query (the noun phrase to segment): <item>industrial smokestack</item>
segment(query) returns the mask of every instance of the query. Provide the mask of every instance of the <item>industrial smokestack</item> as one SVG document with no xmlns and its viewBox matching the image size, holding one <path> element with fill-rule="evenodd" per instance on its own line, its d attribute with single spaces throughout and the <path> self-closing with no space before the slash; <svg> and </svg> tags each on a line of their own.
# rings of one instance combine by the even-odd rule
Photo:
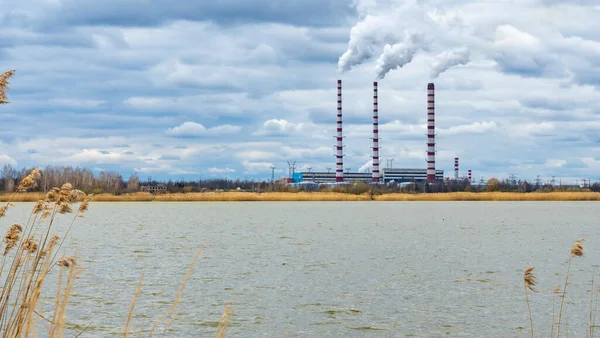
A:
<svg viewBox="0 0 600 338">
<path fill-rule="evenodd" d="M 457 156 L 454 160 L 454 176 L 455 180 L 458 180 L 459 176 L 459 159 Z"/>
<path fill-rule="evenodd" d="M 427 128 L 428 132 L 427 135 L 428 139 L 427 144 L 427 181 L 431 182 L 435 181 L 435 102 L 435 90 L 434 83 L 429 83 L 427 89 Z"/>
<path fill-rule="evenodd" d="M 378 125 L 378 83 L 374 81 L 373 86 L 373 145 L 372 178 L 372 182 L 377 184 L 380 180 L 379 169 L 379 148 Z"/>
<path fill-rule="evenodd" d="M 472 181 L 472 172 L 469 168 L 468 173 L 468 177 L 467 175 L 468 181 L 470 184 Z"/>
<path fill-rule="evenodd" d="M 336 147 L 336 182 L 344 182 L 343 165 L 343 145 L 342 122 L 342 80 L 338 80 L 337 109 L 337 134 L 336 138 L 337 142 Z"/>
</svg>

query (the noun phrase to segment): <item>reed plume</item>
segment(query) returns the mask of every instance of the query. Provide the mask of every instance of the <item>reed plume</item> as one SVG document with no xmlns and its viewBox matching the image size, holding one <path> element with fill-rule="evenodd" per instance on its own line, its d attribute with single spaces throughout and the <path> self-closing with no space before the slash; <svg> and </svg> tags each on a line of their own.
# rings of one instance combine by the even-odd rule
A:
<svg viewBox="0 0 600 338">
<path fill-rule="evenodd" d="M 532 316 L 531 308 L 529 300 L 529 294 L 528 296 L 529 291 L 534 292 L 538 292 L 535 288 L 536 282 L 536 278 L 533 274 L 534 266 L 531 266 L 524 270 L 524 284 L 529 316 L 531 330 L 531 334 L 532 338 L 534 337 L 534 330 Z"/>
<path fill-rule="evenodd" d="M 585 239 L 582 238 L 574 242 L 572 246 L 568 263 L 567 274 L 566 272 L 565 282 L 561 297 L 561 301 L 559 309 L 558 321 L 557 326 L 557 337 L 560 337 L 561 332 L 560 329 L 563 310 L 564 300 L 565 299 L 569 276 L 572 259 L 574 257 L 582 257 L 584 254 L 583 245 L 582 243 Z"/>
<path fill-rule="evenodd" d="M 21 224 L 13 224 L 6 233 L 4 237 L 5 247 L 5 249 L 3 255 L 6 256 L 12 248 L 14 248 L 17 244 L 20 238 L 23 229 Z"/>
<path fill-rule="evenodd" d="M 0 74 L 0 104 L 6 104 L 10 103 L 6 95 L 6 91 L 8 90 L 9 81 L 8 80 L 15 74 L 16 70 L 10 70 Z"/>
<path fill-rule="evenodd" d="M 36 330 L 35 324 L 38 317 L 50 322 L 48 337 L 64 337 L 66 306 L 76 277 L 80 270 L 77 266 L 75 257 L 66 256 L 55 262 L 52 253 L 58 253 L 57 247 L 62 239 L 58 236 L 50 233 L 53 224 L 56 220 L 57 213 L 67 213 L 71 210 L 70 205 L 77 200 L 87 200 L 82 192 L 72 189 L 71 184 L 65 184 L 60 188 L 55 188 L 43 199 L 38 199 L 34 205 L 27 222 L 23 224 L 13 224 L 6 233 L 2 241 L 4 245 L 2 266 L 0 273 L 8 273 L 3 279 L 4 284 L 0 290 L 0 330 L 2 337 L 30 337 L 34 335 Z M 54 312 L 49 318 L 43 315 L 40 302 L 40 296 L 46 277 L 53 267 L 58 267 L 59 275 Z M 41 175 L 40 168 L 35 168 L 20 183 L 6 203 L 0 210 L 3 216 L 12 205 L 12 200 L 17 192 L 23 192 L 35 186 Z M 37 227 L 49 218 L 49 224 L 41 236 L 37 237 Z M 63 284 L 64 271 L 66 271 L 67 277 Z M 89 198 L 83 208 L 88 209 Z M 9 263 L 8 268 L 4 271 L 5 263 Z M 41 307 L 36 310 L 37 305 Z M 7 260 L 10 255 L 11 259 Z"/>
</svg>

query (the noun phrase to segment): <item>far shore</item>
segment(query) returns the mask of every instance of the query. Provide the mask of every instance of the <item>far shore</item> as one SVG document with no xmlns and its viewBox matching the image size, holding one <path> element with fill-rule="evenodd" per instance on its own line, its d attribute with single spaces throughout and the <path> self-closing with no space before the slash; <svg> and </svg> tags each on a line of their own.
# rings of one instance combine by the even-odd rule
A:
<svg viewBox="0 0 600 338">
<path fill-rule="evenodd" d="M 116 195 L 110 194 L 99 194 L 94 196 L 93 200 L 99 202 L 215 202 L 278 201 L 311 201 L 315 202 L 324 201 L 600 201 L 600 193 L 596 192 L 537 192 L 527 193 L 505 192 L 465 192 L 417 194 L 407 193 L 392 193 L 379 195 L 326 192 L 265 192 L 261 193 L 232 191 L 228 192 L 182 193 L 153 194 L 147 193 L 132 193 Z M 14 202 L 34 202 L 44 198 L 45 194 L 32 192 L 16 194 L 12 200 Z M 0 202 L 7 202 L 12 194 L 0 194 Z"/>
</svg>

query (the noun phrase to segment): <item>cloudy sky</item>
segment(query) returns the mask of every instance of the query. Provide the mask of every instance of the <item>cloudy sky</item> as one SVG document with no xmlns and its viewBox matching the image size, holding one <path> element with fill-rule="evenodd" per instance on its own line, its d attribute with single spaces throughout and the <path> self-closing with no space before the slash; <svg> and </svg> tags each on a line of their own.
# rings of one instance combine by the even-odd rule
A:
<svg viewBox="0 0 600 338">
<path fill-rule="evenodd" d="M 277 166 L 278 176 L 287 174 L 287 161 L 296 161 L 298 170 L 310 165 L 314 171 L 335 166 L 334 147 L 337 79 L 343 79 L 345 150 L 345 167 L 368 169 L 371 141 L 372 81 L 379 79 L 380 134 L 383 160 L 394 157 L 393 167 L 420 168 L 426 167 L 426 85 L 433 81 L 436 87 L 437 168 L 452 176 L 454 156 L 460 158 L 461 172 L 472 168 L 474 177 L 505 177 L 513 173 L 526 179 L 561 177 L 565 179 L 600 178 L 600 19 L 600 7 L 595 0 L 509 0 L 481 1 L 459 0 L 222 0 L 204 1 L 182 0 L 1 0 L 0 23 L 0 70 L 18 69 L 9 93 L 11 104 L 0 106 L 0 163 L 18 166 L 77 165 L 99 170 L 117 170 L 126 177 L 136 170 L 142 177 L 192 179 L 224 176 L 259 179 L 270 177 L 270 165 Z"/>
</svg>

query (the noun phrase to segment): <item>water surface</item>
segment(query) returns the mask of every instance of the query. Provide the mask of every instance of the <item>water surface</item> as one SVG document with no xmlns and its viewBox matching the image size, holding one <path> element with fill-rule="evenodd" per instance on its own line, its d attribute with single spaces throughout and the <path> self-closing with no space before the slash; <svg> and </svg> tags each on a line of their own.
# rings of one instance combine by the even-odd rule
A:
<svg viewBox="0 0 600 338">
<path fill-rule="evenodd" d="M 157 317 L 171 306 L 187 268 L 198 248 L 206 245 L 186 287 L 168 336 L 187 337 L 214 336 L 217 324 L 227 303 L 232 302 L 235 313 L 227 333 L 232 337 L 388 337 L 419 336 L 528 337 L 529 328 L 523 283 L 523 269 L 534 264 L 540 293 L 531 296 L 536 330 L 543 336 L 549 336 L 554 286 L 563 284 L 571 245 L 577 238 L 586 237 L 585 257 L 574 259 L 566 302 L 568 323 L 572 336 L 584 336 L 589 316 L 590 282 L 600 260 L 599 231 L 600 205 L 595 202 L 330 202 L 105 203 L 92 203 L 86 217 L 78 220 L 67 241 L 65 254 L 72 254 L 75 248 L 84 270 L 76 282 L 68 309 L 69 336 L 89 325 L 81 337 L 116 336 L 122 329 L 138 279 L 145 268 L 145 278 L 134 316 L 134 327 L 150 328 Z M 33 204 L 19 203 L 0 224 L 4 227 L 22 219 Z M 55 230 L 62 233 L 69 218 L 64 217 Z M 164 323 L 156 330 L 162 334 Z"/>
</svg>

